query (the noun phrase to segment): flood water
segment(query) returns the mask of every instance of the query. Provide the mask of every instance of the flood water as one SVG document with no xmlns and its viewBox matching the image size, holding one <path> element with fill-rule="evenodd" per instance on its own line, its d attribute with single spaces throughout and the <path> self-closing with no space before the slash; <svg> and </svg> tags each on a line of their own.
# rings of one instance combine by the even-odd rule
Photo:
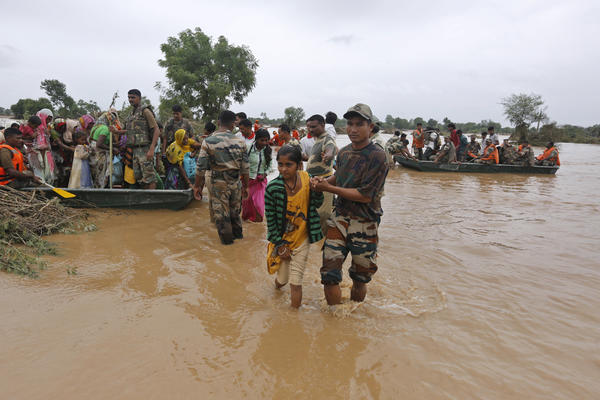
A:
<svg viewBox="0 0 600 400">
<path fill-rule="evenodd" d="M 0 399 L 177 399 L 182 398 L 441 399 L 599 399 L 600 393 L 600 145 L 562 144 L 561 167 L 556 176 L 541 176 L 423 173 L 397 167 L 388 174 L 383 205 L 385 213 L 380 229 L 379 271 L 369 285 L 366 301 L 358 308 L 350 301 L 333 311 L 325 306 L 319 281 L 320 251 L 313 246 L 304 286 L 303 306 L 298 312 L 289 308 L 289 287 L 277 293 L 265 266 L 266 225 L 244 223 L 245 239 L 223 247 L 209 221 L 206 200 L 181 211 L 94 211 L 98 232 L 50 237 L 61 247 L 61 256 L 48 258 L 50 266 L 37 280 L 0 273 Z M 350 295 L 345 267 L 344 296 Z M 78 275 L 68 275 L 66 269 L 76 267 Z"/>
</svg>

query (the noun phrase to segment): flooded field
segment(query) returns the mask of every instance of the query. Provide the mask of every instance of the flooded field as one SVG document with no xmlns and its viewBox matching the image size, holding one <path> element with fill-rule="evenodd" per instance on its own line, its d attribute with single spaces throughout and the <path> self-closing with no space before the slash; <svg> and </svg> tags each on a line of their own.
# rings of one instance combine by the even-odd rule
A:
<svg viewBox="0 0 600 400">
<path fill-rule="evenodd" d="M 303 306 L 298 312 L 289 308 L 289 287 L 278 293 L 265 269 L 266 225 L 245 223 L 245 239 L 223 247 L 209 221 L 206 199 L 182 211 L 94 211 L 98 232 L 50 237 L 61 248 L 61 256 L 47 258 L 51 266 L 36 280 L 0 273 L 0 337 L 0 398 L 7 399 L 311 398 L 496 399 L 591 399 L 600 397 L 600 145 L 561 144 L 562 166 L 556 176 L 541 176 L 423 173 L 398 167 L 389 173 L 383 200 L 384 215 L 380 230 L 379 270 L 372 282 L 364 305 L 345 304 L 334 311 L 325 306 L 319 277 L 320 251 L 314 245 L 305 282 Z M 76 268 L 78 275 L 69 275 L 66 268 Z M 345 272 L 345 297 L 350 282 Z"/>
</svg>

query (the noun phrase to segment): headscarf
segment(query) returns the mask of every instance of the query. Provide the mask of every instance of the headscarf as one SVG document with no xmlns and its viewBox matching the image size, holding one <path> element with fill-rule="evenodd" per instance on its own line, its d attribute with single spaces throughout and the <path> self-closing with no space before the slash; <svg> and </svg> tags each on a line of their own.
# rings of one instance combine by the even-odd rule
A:
<svg viewBox="0 0 600 400">
<path fill-rule="evenodd" d="M 192 139 L 188 139 L 188 142 L 185 146 L 183 143 L 186 133 L 185 129 L 179 129 L 174 133 L 175 141 L 170 144 L 166 151 L 167 160 L 172 164 L 178 164 L 182 162 L 184 158 L 185 154 L 191 151 L 191 144 L 195 143 Z"/>
<path fill-rule="evenodd" d="M 82 129 L 87 129 L 89 125 L 95 122 L 94 118 L 88 114 L 86 114 L 79 118 L 80 125 Z"/>
<path fill-rule="evenodd" d="M 118 115 L 117 111 L 114 107 L 110 107 L 109 111 L 105 112 L 96 120 L 95 125 L 99 125 L 114 126 L 116 129 L 121 130 L 120 122 L 118 119 Z"/>
<path fill-rule="evenodd" d="M 52 111 L 46 108 L 39 110 L 38 113 L 35 115 L 44 114 L 45 114 L 46 118 L 49 116 L 53 118 L 53 114 Z M 46 123 L 45 118 L 44 118 L 42 122 L 45 124 Z"/>
</svg>

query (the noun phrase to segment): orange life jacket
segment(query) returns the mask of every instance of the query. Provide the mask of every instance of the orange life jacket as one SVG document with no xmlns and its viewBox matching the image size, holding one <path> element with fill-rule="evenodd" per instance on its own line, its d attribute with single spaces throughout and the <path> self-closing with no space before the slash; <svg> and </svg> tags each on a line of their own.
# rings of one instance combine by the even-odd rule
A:
<svg viewBox="0 0 600 400">
<path fill-rule="evenodd" d="M 537 160 L 542 161 L 546 160 L 552 162 L 556 165 L 560 166 L 560 162 L 558 150 L 554 146 L 549 149 L 547 149 L 540 155 L 536 157 Z M 551 156 L 553 152 L 555 152 L 555 156 Z"/>
<path fill-rule="evenodd" d="M 4 143 L 0 144 L 0 149 L 5 148 L 9 149 L 12 154 L 12 160 L 13 166 L 18 172 L 23 172 L 25 168 L 24 165 L 24 161 L 23 154 L 19 150 L 12 147 Z M 9 176 L 7 171 L 0 165 L 0 185 L 6 185 L 13 181 L 15 178 Z"/>
<path fill-rule="evenodd" d="M 495 164 L 499 164 L 499 153 L 497 147 L 492 143 L 486 147 L 484 151 L 484 156 L 480 160 L 487 161 L 493 160 Z M 490 146 L 493 150 L 492 151 L 488 153 L 488 149 L 490 149 Z"/>
<path fill-rule="evenodd" d="M 413 131 L 413 147 L 418 148 L 424 148 L 424 137 L 423 132 L 424 131 L 416 129 L 418 130 Z"/>
</svg>

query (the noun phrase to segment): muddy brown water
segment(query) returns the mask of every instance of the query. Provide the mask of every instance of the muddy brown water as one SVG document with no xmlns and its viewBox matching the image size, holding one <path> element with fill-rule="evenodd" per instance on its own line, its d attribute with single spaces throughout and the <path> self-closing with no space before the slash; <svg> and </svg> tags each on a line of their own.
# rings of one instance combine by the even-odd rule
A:
<svg viewBox="0 0 600 400">
<path fill-rule="evenodd" d="M 365 303 L 356 308 L 350 301 L 333 311 L 324 305 L 318 271 L 321 253 L 313 246 L 305 283 L 303 306 L 299 312 L 289 309 L 289 288 L 276 293 L 265 265 L 265 225 L 245 223 L 245 238 L 231 246 L 222 246 L 209 222 L 206 202 L 196 203 L 183 211 L 101 211 L 93 213 L 100 230 L 80 235 L 56 235 L 50 239 L 61 247 L 61 256 L 47 258 L 51 266 L 36 280 L 0 273 L 0 399 L 66 399 L 261 398 L 504 399 L 508 398 L 583 399 L 600 398 L 600 201 L 600 146 L 563 144 L 561 148 L 562 167 L 556 176 L 541 176 L 419 173 L 399 167 L 389 173 L 383 205 L 385 213 L 380 230 L 379 272 L 373 277 Z M 67 275 L 66 268 L 76 267 L 78 275 Z M 348 296 L 347 273 L 343 292 Z"/>
</svg>

